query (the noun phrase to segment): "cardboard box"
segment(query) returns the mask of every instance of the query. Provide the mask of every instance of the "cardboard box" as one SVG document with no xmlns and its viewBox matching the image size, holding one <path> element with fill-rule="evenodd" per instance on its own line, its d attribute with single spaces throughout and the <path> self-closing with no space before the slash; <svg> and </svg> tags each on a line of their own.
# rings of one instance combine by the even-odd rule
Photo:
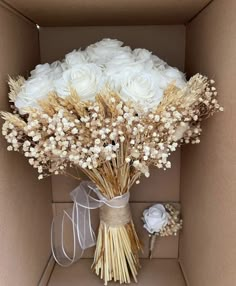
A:
<svg viewBox="0 0 236 286">
<path fill-rule="evenodd" d="M 236 103 L 233 89 L 236 73 L 236 22 L 235 18 L 236 2 L 232 0 L 215 0 L 179 1 L 175 0 L 95 1 L 60 1 L 0 0 L 0 110 L 9 109 L 7 79 L 8 75 L 14 76 L 20 74 L 27 76 L 36 64 L 50 62 L 63 57 L 65 53 L 77 48 L 84 47 L 105 37 L 118 38 L 132 47 L 147 48 L 170 64 L 186 72 L 188 77 L 195 73 L 200 72 L 216 80 L 220 101 L 226 110 L 205 123 L 201 144 L 197 146 L 185 146 L 172 157 L 173 168 L 166 172 L 153 169 L 151 179 L 143 179 L 141 184 L 133 189 L 131 200 L 138 231 L 142 239 L 147 241 L 139 219 L 143 209 L 154 202 L 172 201 L 181 205 L 184 221 L 184 228 L 180 238 L 161 240 L 153 260 L 147 260 L 147 244 L 142 259 L 143 267 L 140 272 L 139 285 L 183 286 L 231 286 L 236 284 L 236 249 L 235 245 L 236 233 L 236 175 L 236 136 L 234 124 Z M 5 286 L 48 286 L 102 285 L 102 281 L 90 272 L 92 252 L 88 252 L 83 260 L 69 268 L 54 267 L 50 246 L 50 226 L 53 214 L 70 204 L 69 193 L 77 183 L 60 176 L 38 182 L 36 173 L 21 154 L 7 152 L 5 139 L 1 136 L 0 163 L 0 241 L 1 245 L 0 274 L 0 285 Z"/>
</svg>

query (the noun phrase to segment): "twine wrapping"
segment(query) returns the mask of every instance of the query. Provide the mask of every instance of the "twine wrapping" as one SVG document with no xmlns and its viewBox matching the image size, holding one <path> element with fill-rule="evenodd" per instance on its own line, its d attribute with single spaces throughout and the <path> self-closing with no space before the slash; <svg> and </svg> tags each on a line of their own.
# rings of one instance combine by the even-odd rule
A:
<svg viewBox="0 0 236 286">
<path fill-rule="evenodd" d="M 130 222 L 131 220 L 131 214 L 129 204 L 127 203 L 124 207 L 118 208 L 111 207 L 106 205 L 103 205 L 100 209 L 100 220 L 110 227 L 118 227 L 126 224 Z"/>
<path fill-rule="evenodd" d="M 96 237 L 91 225 L 90 210 L 100 208 L 101 212 L 100 211 L 101 220 L 110 226 L 118 226 L 126 224 L 131 220 L 131 216 L 128 203 L 129 201 L 129 192 L 126 193 L 120 196 L 115 197 L 110 200 L 103 196 L 94 183 L 87 181 L 83 181 L 79 186 L 70 193 L 70 195 L 73 201 L 73 207 L 55 216 L 52 223 L 51 230 L 51 247 L 54 258 L 59 265 L 64 266 L 69 266 L 77 261 L 82 257 L 84 250 L 95 245 L 96 243 Z M 66 250 L 64 239 L 64 229 L 66 218 L 71 223 L 73 236 L 73 251 L 72 255 L 69 255 Z"/>
</svg>

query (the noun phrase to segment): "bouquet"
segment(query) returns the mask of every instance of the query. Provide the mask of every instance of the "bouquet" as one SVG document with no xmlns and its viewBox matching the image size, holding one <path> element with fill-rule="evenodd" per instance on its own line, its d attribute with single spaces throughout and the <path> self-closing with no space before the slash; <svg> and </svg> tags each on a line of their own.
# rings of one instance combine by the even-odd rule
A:
<svg viewBox="0 0 236 286">
<path fill-rule="evenodd" d="M 138 255 L 141 245 L 135 230 L 128 204 L 129 191 L 134 183 L 138 184 L 142 175 L 149 177 L 149 167 L 153 165 L 162 169 L 170 168 L 169 155 L 184 143 L 200 143 L 201 121 L 218 111 L 222 110 L 216 99 L 217 93 L 212 81 L 198 73 L 186 82 L 185 75 L 145 49 L 131 49 L 118 40 L 106 39 L 89 46 L 84 50 L 75 50 L 65 56 L 65 59 L 49 64 L 38 65 L 27 80 L 22 77 L 9 80 L 10 91 L 9 96 L 13 111 L 1 113 L 4 121 L 2 132 L 9 144 L 7 150 L 22 152 L 32 166 L 38 170 L 40 180 L 51 174 L 64 174 L 80 178 L 70 172 L 71 168 L 82 171 L 96 186 L 96 193 L 103 204 L 100 209 L 100 220 L 93 266 L 94 272 L 107 282 L 113 280 L 129 284 L 131 274 L 135 282 L 140 265 Z"/>
</svg>

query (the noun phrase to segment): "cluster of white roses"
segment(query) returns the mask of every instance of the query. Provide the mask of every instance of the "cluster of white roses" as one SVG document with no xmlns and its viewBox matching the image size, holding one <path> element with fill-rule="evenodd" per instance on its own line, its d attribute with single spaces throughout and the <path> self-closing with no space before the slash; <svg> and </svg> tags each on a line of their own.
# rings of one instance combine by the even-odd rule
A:
<svg viewBox="0 0 236 286">
<path fill-rule="evenodd" d="M 131 100 L 138 103 L 153 107 L 161 101 L 164 91 L 171 82 L 175 82 L 178 87 L 182 88 L 186 82 L 184 74 L 177 69 L 169 66 L 162 60 L 145 49 L 132 49 L 127 46 L 122 46 L 123 42 L 111 39 L 103 39 L 103 40 L 89 46 L 84 50 L 75 50 L 67 54 L 63 60 L 48 64 L 37 65 L 35 69 L 31 71 L 31 75 L 24 83 L 15 100 L 15 106 L 23 113 L 24 107 L 34 107 L 38 108 L 38 100 L 44 99 L 48 96 L 49 92 L 56 91 L 57 95 L 63 98 L 71 94 L 71 89 L 75 90 L 82 100 L 94 100 L 95 96 L 105 88 L 103 87 L 108 87 L 119 94 L 123 100 Z"/>
</svg>

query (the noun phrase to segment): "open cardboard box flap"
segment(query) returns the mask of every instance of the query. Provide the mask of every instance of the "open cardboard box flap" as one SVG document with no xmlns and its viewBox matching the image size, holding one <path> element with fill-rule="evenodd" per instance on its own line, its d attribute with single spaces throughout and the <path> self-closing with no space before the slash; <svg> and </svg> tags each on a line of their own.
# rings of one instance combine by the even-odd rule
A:
<svg viewBox="0 0 236 286">
<path fill-rule="evenodd" d="M 0 3 L 0 110 L 9 109 L 7 95 L 7 76 L 21 74 L 27 76 L 36 64 L 53 61 L 64 56 L 64 54 L 75 48 L 84 47 L 105 37 L 117 38 L 132 46 L 149 49 L 172 65 L 186 72 L 188 76 L 200 72 L 216 80 L 221 103 L 225 108 L 225 113 L 216 116 L 205 124 L 201 144 L 197 146 L 186 146 L 172 157 L 173 168 L 167 172 L 153 170 L 151 178 L 142 182 L 132 194 L 132 203 L 137 219 L 146 205 L 155 202 L 171 201 L 181 204 L 184 221 L 184 228 L 180 237 L 161 242 L 152 262 L 143 261 L 143 268 L 140 272 L 140 285 L 183 286 L 223 286 L 234 285 L 236 280 L 236 254 L 235 247 L 236 229 L 235 225 L 236 215 L 236 195 L 235 188 L 236 154 L 235 150 L 236 136 L 234 125 L 235 120 L 233 86 L 236 74 L 236 21 L 234 13 L 236 6 L 235 0 L 222 1 L 218 0 L 181 1 L 173 0 L 164 1 L 142 0 L 130 1 L 50 1 L 8 0 Z M 0 136 L 1 151 L 0 156 L 2 167 L 0 173 L 0 239 L 2 247 L 0 266 L 0 285 L 13 286 L 30 286 L 43 285 L 57 286 L 64 285 L 73 286 L 80 282 L 86 285 L 97 285 L 102 282 L 90 273 L 90 259 L 85 259 L 67 270 L 56 266 L 52 273 L 54 263 L 51 258 L 50 243 L 50 226 L 52 218 L 52 206 L 55 213 L 71 202 L 68 193 L 77 183 L 58 176 L 39 182 L 36 174 L 21 155 L 6 152 L 6 141 Z M 84 257 L 91 258 L 91 252 Z M 141 191 L 145 188 L 145 194 Z"/>
<path fill-rule="evenodd" d="M 206 6 L 211 0 L 199 0 L 195 1 L 183 0 L 181 2 L 177 0 L 144 0 L 132 0 L 134 1 L 116 0 L 111 1 L 109 0 L 98 1 L 90 0 L 83 1 L 81 0 L 77 1 L 71 0 L 64 1 L 60 0 L 55 1 L 40 0 L 42 1 L 20 0 L 6 0 L 6 2 L 24 15 L 38 25 L 46 27 L 51 26 L 97 26 L 104 25 L 108 26 L 115 25 L 137 25 L 184 24 L 188 22 Z"/>
</svg>

